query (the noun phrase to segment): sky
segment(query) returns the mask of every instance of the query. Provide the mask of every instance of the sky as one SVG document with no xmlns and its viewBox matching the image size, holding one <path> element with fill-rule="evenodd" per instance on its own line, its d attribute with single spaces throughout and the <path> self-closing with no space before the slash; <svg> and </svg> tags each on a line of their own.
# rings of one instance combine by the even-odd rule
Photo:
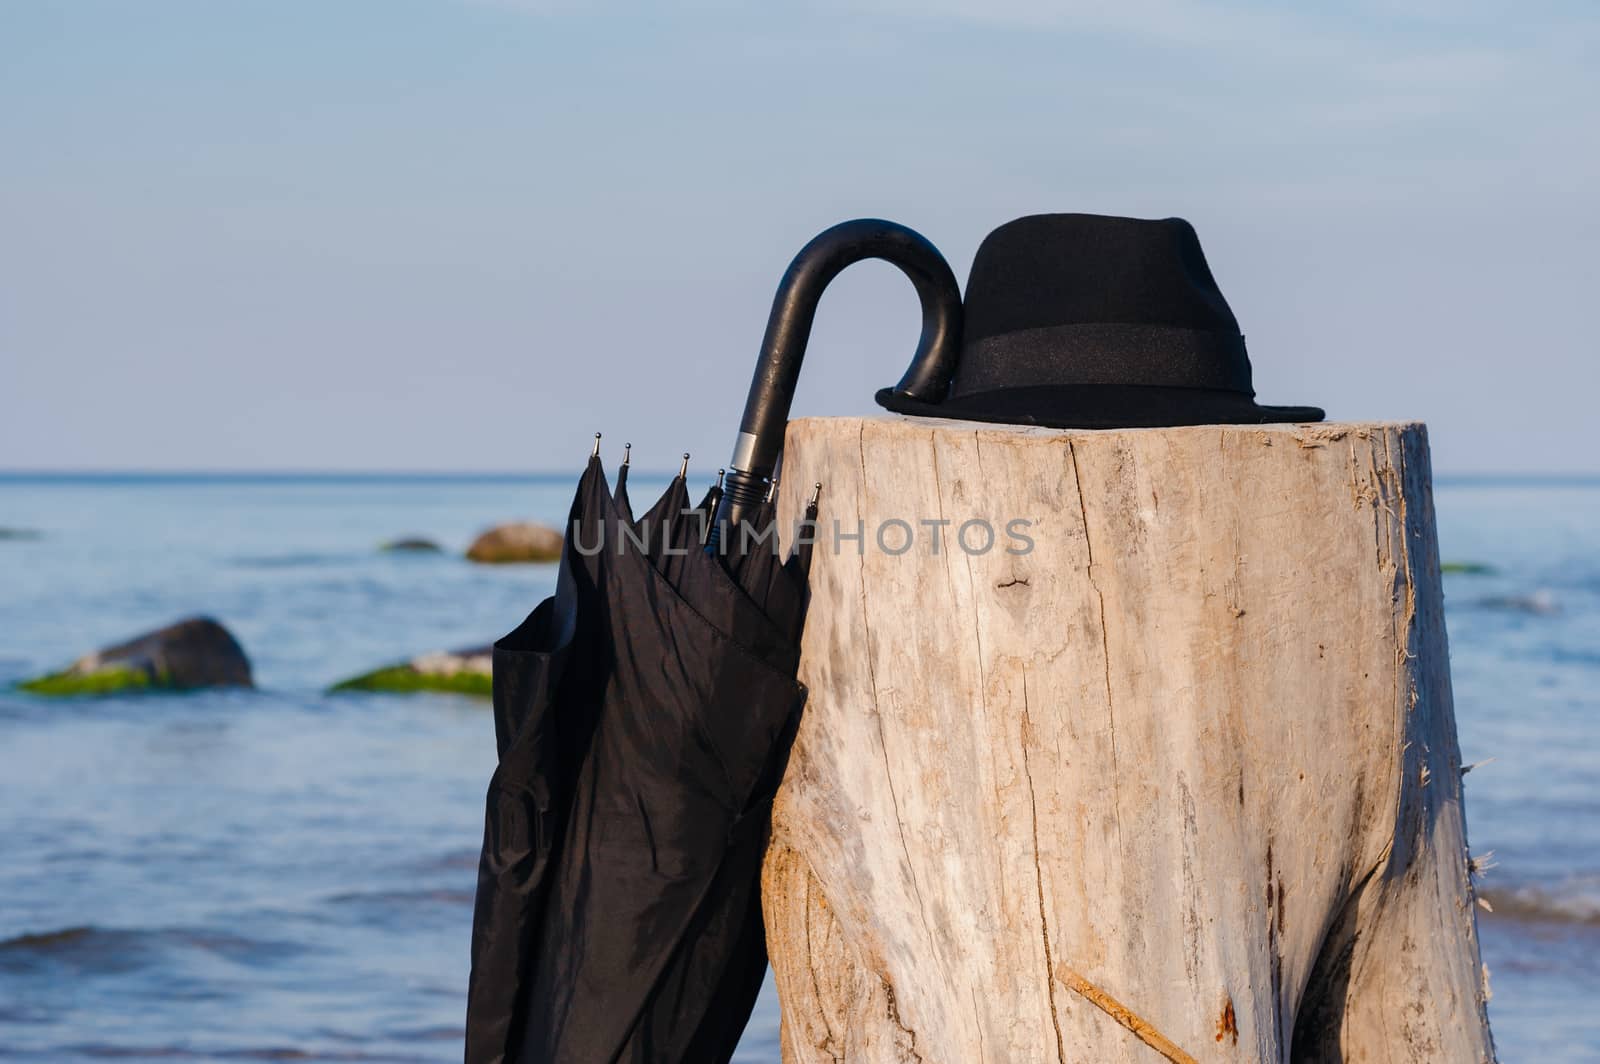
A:
<svg viewBox="0 0 1600 1064">
<path fill-rule="evenodd" d="M 852 216 L 890 217 L 927 235 L 963 279 L 983 234 L 1020 214 L 1066 211 L 1190 219 L 1248 339 L 1261 401 L 1324 406 L 1332 420 L 1425 419 L 1441 473 L 1600 472 L 1594 412 L 1600 387 L 1600 11 L 1591 3 L 1366 2 L 1349 5 L 911 0 L 765 5 L 406 0 L 0 0 L 0 469 L 577 470 L 597 430 L 644 469 L 671 469 L 686 449 L 703 470 L 727 462 L 774 287 L 792 255 L 817 231 Z M 818 314 L 794 415 L 868 415 L 874 389 L 897 381 L 917 340 L 916 296 L 892 266 L 863 262 L 833 283 Z"/>
</svg>

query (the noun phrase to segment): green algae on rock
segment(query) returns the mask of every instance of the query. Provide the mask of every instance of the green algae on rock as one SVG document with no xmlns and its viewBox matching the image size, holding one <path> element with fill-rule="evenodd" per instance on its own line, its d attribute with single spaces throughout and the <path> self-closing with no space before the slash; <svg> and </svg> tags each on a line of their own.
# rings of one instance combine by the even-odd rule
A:
<svg viewBox="0 0 1600 1064">
<path fill-rule="evenodd" d="M 109 694 L 164 685 L 153 684 L 150 676 L 142 669 L 116 665 L 110 665 L 90 671 L 76 672 L 70 669 L 19 682 L 18 689 L 32 693 L 51 696 L 80 696 Z"/>
<path fill-rule="evenodd" d="M 389 665 L 337 683 L 329 689 L 334 692 L 347 691 L 409 692 L 430 691 L 489 697 L 492 689 L 492 647 L 479 647 L 460 651 L 427 653 L 405 662 Z"/>
<path fill-rule="evenodd" d="M 186 690 L 210 687 L 254 687 L 250 664 L 238 641 L 217 620 L 195 616 L 83 656 L 64 670 L 25 680 L 17 685 L 20 690 L 47 696 L 94 696 L 138 690 Z"/>
</svg>

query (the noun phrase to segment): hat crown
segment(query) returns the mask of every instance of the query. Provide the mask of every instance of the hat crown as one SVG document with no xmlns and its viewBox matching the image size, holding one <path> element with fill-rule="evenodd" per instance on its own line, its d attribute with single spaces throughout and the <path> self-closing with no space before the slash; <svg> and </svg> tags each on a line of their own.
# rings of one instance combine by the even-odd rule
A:
<svg viewBox="0 0 1600 1064">
<path fill-rule="evenodd" d="M 1152 220 L 1070 213 L 1033 215 L 1014 220 L 989 233 L 977 251 L 966 287 L 964 341 L 969 343 L 1002 334 L 1052 326 L 1126 324 L 1162 326 L 1238 335 L 1239 327 L 1210 270 L 1194 228 L 1182 218 Z"/>
</svg>

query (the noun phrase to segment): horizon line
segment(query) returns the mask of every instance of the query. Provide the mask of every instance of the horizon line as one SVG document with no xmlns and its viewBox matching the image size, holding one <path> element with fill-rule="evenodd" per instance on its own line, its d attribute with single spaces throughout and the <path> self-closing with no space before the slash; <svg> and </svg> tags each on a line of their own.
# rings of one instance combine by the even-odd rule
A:
<svg viewBox="0 0 1600 1064">
<path fill-rule="evenodd" d="M 101 468 L 0 468 L 0 479 L 82 479 L 100 477 L 151 478 L 163 477 L 180 478 L 225 477 L 244 478 L 345 478 L 354 477 L 402 479 L 431 477 L 449 479 L 487 478 L 508 479 L 542 479 L 580 476 L 586 463 L 581 463 L 569 469 L 513 470 L 481 469 L 325 468 L 268 467 L 252 468 L 149 468 L 145 467 Z M 632 476 L 669 478 L 676 475 L 676 469 L 652 470 L 633 463 L 629 468 Z"/>
<path fill-rule="evenodd" d="M 487 469 L 315 468 L 150 468 L 146 467 L 64 468 L 0 468 L 0 480 L 125 478 L 130 479 L 192 479 L 228 477 L 238 479 L 329 479 L 352 478 L 385 479 L 464 479 L 545 480 L 581 476 L 583 465 L 567 469 L 507 470 Z M 1434 472 L 1434 481 L 1473 482 L 1513 481 L 1559 483 L 1600 483 L 1600 470 L 1584 471 L 1517 470 L 1501 471 L 1466 470 Z M 669 479 L 677 475 L 676 469 L 651 470 L 634 464 L 630 469 L 632 476 Z M 714 469 L 703 474 L 714 477 Z"/>
</svg>

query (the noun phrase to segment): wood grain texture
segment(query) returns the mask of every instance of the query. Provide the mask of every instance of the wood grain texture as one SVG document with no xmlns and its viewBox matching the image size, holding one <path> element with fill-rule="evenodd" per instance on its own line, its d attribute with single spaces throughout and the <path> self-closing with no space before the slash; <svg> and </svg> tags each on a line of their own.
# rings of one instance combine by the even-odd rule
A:
<svg viewBox="0 0 1600 1064">
<path fill-rule="evenodd" d="M 793 421 L 788 430 L 782 505 L 788 515 L 819 480 L 824 499 L 800 676 L 811 692 L 779 798 L 763 878 L 769 945 L 783 1009 L 785 1062 L 1490 1061 L 1446 647 L 1425 428 L 1417 424 L 1341 424 L 1070 432 L 900 418 Z M 1030 551 L 1005 533 L 1013 519 L 1029 520 Z M 945 520 L 939 550 L 926 523 Z"/>
</svg>

